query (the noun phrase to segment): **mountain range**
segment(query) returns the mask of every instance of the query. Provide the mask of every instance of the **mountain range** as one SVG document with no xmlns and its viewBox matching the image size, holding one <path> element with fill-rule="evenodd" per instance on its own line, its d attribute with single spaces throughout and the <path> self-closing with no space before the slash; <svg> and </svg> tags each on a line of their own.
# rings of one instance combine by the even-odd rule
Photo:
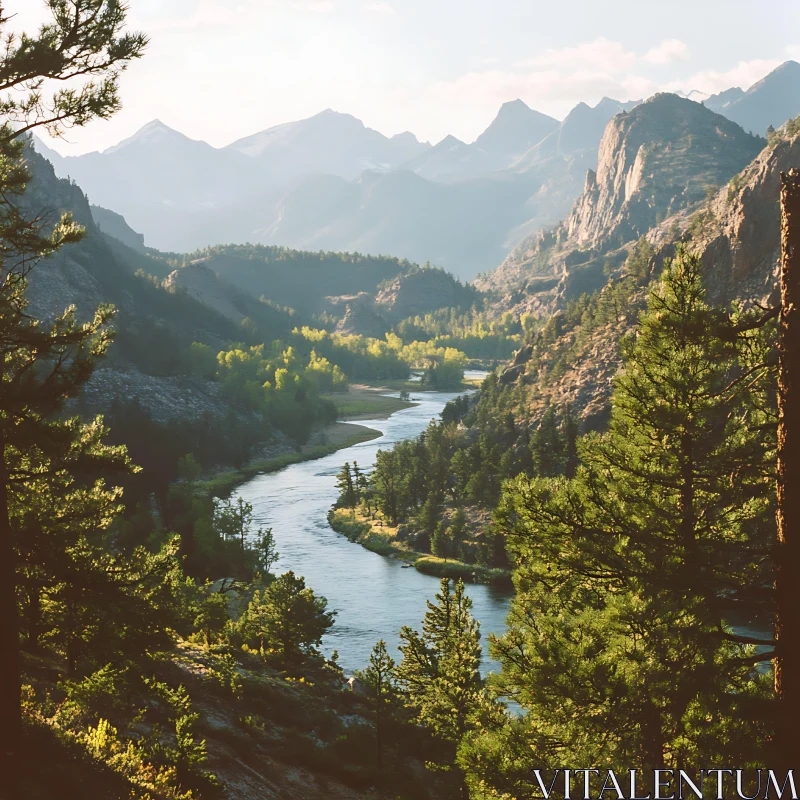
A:
<svg viewBox="0 0 800 800">
<path fill-rule="evenodd" d="M 388 138 L 349 115 L 327 110 L 308 119 L 276 126 L 218 149 L 190 138 L 155 120 L 113 148 L 76 157 L 63 157 L 37 142 L 37 150 L 52 162 L 58 176 L 74 178 L 97 207 L 122 214 L 127 225 L 143 234 L 147 245 L 166 251 L 184 252 L 223 242 L 249 242 L 315 250 L 345 250 L 375 254 L 388 253 L 420 263 L 430 261 L 466 280 L 492 268 L 528 237 L 564 218 L 584 188 L 586 171 L 596 169 L 598 148 L 609 120 L 638 106 L 605 98 L 593 107 L 580 103 L 561 121 L 533 110 L 520 100 L 505 103 L 489 127 L 471 144 L 449 136 L 433 146 L 407 132 Z M 737 88 L 710 97 L 694 92 L 689 98 L 758 135 L 800 113 L 800 63 L 788 62 L 745 91 Z"/>
</svg>

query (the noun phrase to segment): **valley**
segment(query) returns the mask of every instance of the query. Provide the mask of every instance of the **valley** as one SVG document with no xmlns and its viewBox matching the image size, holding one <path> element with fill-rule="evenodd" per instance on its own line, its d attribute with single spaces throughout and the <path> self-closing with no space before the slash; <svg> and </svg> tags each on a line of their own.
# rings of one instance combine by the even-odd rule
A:
<svg viewBox="0 0 800 800">
<path fill-rule="evenodd" d="M 793 601 L 782 588 L 796 566 L 775 526 L 784 511 L 787 420 L 786 287 L 792 220 L 787 208 L 800 167 L 800 63 L 774 59 L 677 80 L 689 50 L 677 39 L 627 51 L 602 37 L 579 50 L 552 51 L 479 72 L 498 113 L 470 142 L 450 135 L 430 144 L 407 131 L 387 137 L 351 114 L 328 110 L 249 135 L 241 122 L 232 143 L 216 147 L 155 120 L 103 151 L 62 156 L 58 139 L 119 112 L 123 73 L 151 44 L 126 28 L 131 9 L 110 0 L 47 1 L 53 24 L 26 38 L 9 34 L 0 76 L 0 344 L 0 651 L 0 797 L 118 800 L 367 800 L 522 800 L 538 793 L 532 766 L 599 764 L 621 771 L 713 763 L 792 763 L 791 658 Z M 596 73 L 582 102 L 556 80 L 566 57 L 584 82 L 586 57 Z M 545 114 L 521 99 L 545 84 L 561 95 Z M 173 43 L 196 36 L 194 17 L 168 36 Z M 84 88 L 39 92 L 48 81 L 76 80 Z M 604 79 L 596 53 L 617 64 L 614 81 Z M 326 16 L 327 3 L 279 12 Z M 624 78 L 645 66 L 659 80 Z M 361 11 L 395 17 L 381 3 Z"/>
</svg>

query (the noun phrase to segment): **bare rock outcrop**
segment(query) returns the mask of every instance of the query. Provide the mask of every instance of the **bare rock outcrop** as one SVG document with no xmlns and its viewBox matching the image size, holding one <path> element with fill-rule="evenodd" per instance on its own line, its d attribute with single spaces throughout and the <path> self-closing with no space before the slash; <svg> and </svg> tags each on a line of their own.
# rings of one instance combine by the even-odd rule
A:
<svg viewBox="0 0 800 800">
<path fill-rule="evenodd" d="M 703 201 L 710 189 L 724 185 L 754 159 L 766 142 L 743 131 L 738 125 L 692 101 L 670 94 L 659 94 L 629 111 L 615 116 L 608 125 L 600 145 L 597 172 L 588 171 L 584 191 L 563 223 L 521 244 L 492 275 L 475 285 L 501 295 L 499 307 L 513 307 L 546 316 L 563 300 L 602 288 L 607 279 L 605 272 L 610 259 L 612 266 L 623 261 L 631 244 L 657 226 L 661 221 Z"/>
<path fill-rule="evenodd" d="M 781 172 L 800 166 L 800 134 L 782 134 L 760 152 L 754 160 L 710 198 L 678 211 L 645 233 L 653 249 L 650 265 L 652 276 L 680 241 L 701 257 L 705 267 L 705 281 L 711 302 L 725 307 L 734 301 L 770 304 L 776 301 L 779 270 L 780 238 L 779 189 Z M 519 351 L 513 363 L 500 378 L 505 384 L 521 382 L 528 392 L 527 410 L 534 421 L 548 404 L 561 406 L 567 403 L 580 415 L 586 428 L 600 427 L 607 417 L 614 376 L 620 365 L 618 341 L 636 320 L 635 309 L 643 307 L 647 290 L 641 288 L 630 301 L 635 310 L 624 321 L 599 327 L 577 339 L 574 331 L 561 336 L 557 331 L 553 345 L 543 346 L 540 339 Z M 504 310 L 539 309 L 555 323 L 566 288 L 601 258 L 612 265 L 616 274 L 624 270 L 622 263 L 633 242 L 600 255 L 584 253 L 585 261 L 580 261 L 580 251 L 559 252 L 561 275 L 557 286 L 547 291 L 531 294 L 529 285 L 506 295 Z M 539 237 L 539 245 L 556 253 L 563 227 L 557 233 Z"/>
</svg>

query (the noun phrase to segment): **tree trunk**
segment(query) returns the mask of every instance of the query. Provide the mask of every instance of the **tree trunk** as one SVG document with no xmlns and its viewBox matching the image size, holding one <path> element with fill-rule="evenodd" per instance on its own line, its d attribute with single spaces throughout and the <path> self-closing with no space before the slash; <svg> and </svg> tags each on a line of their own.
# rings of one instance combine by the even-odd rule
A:
<svg viewBox="0 0 800 800">
<path fill-rule="evenodd" d="M 800 172 L 794 170 L 781 174 L 782 244 L 781 300 L 779 360 L 777 504 L 776 591 L 776 626 L 777 656 L 775 660 L 775 689 L 779 703 L 779 721 L 776 732 L 779 755 L 785 766 L 797 768 L 800 763 L 800 740 L 795 727 L 800 715 L 800 595 L 796 592 L 800 575 Z"/>
<path fill-rule="evenodd" d="M 381 771 L 383 767 L 383 758 L 382 715 L 382 711 L 379 707 L 376 717 L 376 762 L 378 771 Z"/>
<path fill-rule="evenodd" d="M 5 461 L 5 442 L 0 438 L 0 770 L 4 767 L 2 760 L 11 759 L 18 748 L 21 734 L 20 661 L 19 626 L 16 593 L 16 559 L 9 513 L 7 469 Z"/>
</svg>

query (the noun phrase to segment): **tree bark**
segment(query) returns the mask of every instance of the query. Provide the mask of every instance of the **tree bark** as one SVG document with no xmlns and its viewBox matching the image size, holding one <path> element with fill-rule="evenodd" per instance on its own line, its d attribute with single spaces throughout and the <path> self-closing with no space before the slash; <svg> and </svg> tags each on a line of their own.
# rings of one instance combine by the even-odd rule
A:
<svg viewBox="0 0 800 800">
<path fill-rule="evenodd" d="M 5 443 L 0 437 L 0 769 L 9 764 L 19 746 L 21 734 L 20 659 L 19 626 L 16 592 L 16 557 L 9 514 L 7 468 L 5 462 Z"/>
<path fill-rule="evenodd" d="M 800 714 L 800 595 L 797 588 L 800 581 L 800 172 L 781 173 L 782 248 L 778 402 L 779 417 L 778 440 L 776 580 L 776 628 L 777 654 L 775 661 L 775 690 L 778 698 L 779 718 L 776 732 L 779 756 L 787 767 L 797 768 L 800 764 L 800 740 L 796 727 Z"/>
</svg>

